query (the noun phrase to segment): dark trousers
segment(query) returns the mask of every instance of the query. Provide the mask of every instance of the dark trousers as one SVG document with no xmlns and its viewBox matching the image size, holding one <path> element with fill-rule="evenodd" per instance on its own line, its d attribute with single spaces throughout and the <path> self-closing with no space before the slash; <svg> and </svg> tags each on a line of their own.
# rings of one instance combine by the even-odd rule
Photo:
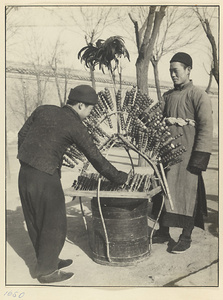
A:
<svg viewBox="0 0 223 300">
<path fill-rule="evenodd" d="M 40 171 L 22 163 L 19 174 L 19 192 L 23 210 L 24 216 L 27 226 L 28 232 L 35 250 L 37 259 L 36 276 L 45 275 L 54 271 L 58 268 L 59 256 L 65 241 L 67 226 L 66 216 L 65 199 L 60 180 L 59 174 L 57 171 L 52 175 Z"/>
<path fill-rule="evenodd" d="M 190 238 L 195 224 L 195 222 L 194 222 L 197 210 L 197 200 L 196 202 L 194 211 L 194 215 L 191 217 L 177 214 L 167 213 L 165 210 L 165 205 L 160 215 L 159 220 L 159 228 L 162 233 L 165 234 L 169 233 L 169 227 L 178 227 L 183 229 L 182 232 L 182 236 L 186 238 Z M 153 201 L 152 214 L 157 218 L 159 211 L 161 207 L 162 200 L 162 196 L 163 195 L 159 194 L 155 196 L 154 195 Z"/>
</svg>

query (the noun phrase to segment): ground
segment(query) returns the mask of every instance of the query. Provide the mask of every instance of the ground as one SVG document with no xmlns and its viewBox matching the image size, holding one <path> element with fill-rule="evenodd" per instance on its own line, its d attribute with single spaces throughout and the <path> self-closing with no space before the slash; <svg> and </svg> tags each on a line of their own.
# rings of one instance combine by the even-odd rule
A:
<svg viewBox="0 0 223 300">
<path fill-rule="evenodd" d="M 192 247 L 182 254 L 174 254 L 168 253 L 168 244 L 158 245 L 153 245 L 150 254 L 143 260 L 130 266 L 123 267 L 99 264 L 92 259 L 92 254 L 89 242 L 88 233 L 85 228 L 79 203 L 77 197 L 73 202 L 71 197 L 66 197 L 66 202 L 68 226 L 67 237 L 64 247 L 61 254 L 61 258 L 71 258 L 75 262 L 66 269 L 75 273 L 74 277 L 67 281 L 57 284 L 57 286 L 90 287 L 199 287 L 217 287 L 218 285 L 218 208 L 218 142 L 215 137 L 213 144 L 213 151 L 207 171 L 203 173 L 206 186 L 208 209 L 208 217 L 205 218 L 205 231 L 195 227 L 192 236 Z M 34 253 L 25 225 L 18 193 L 17 183 L 19 164 L 16 158 L 16 153 L 17 149 L 16 145 L 8 145 L 7 157 L 6 218 L 6 285 L 16 285 L 33 286 L 40 285 L 38 281 L 33 277 L 35 264 L 35 258 Z M 74 169 L 63 168 L 62 173 L 62 182 L 64 189 L 70 187 L 77 174 Z M 89 198 L 83 198 L 83 205 L 89 230 L 91 230 L 91 204 Z M 121 149 L 115 149 L 111 154 L 111 161 L 119 165 L 124 164 L 123 153 Z M 177 241 L 181 230 L 173 227 L 170 231 L 173 241 Z M 150 230 L 154 223 L 150 216 L 151 203 L 149 203 L 148 221 Z"/>
</svg>

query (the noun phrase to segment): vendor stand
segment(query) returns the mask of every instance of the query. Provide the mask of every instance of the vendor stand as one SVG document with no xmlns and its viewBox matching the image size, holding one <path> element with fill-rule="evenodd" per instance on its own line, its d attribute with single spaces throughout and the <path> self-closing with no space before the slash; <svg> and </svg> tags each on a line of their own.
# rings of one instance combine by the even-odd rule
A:
<svg viewBox="0 0 223 300">
<path fill-rule="evenodd" d="M 82 212 L 86 228 L 88 230 L 83 210 L 81 198 L 86 197 L 92 198 L 91 202 L 93 223 L 93 243 L 92 248 L 94 261 L 103 264 L 122 266 L 129 265 L 142 260 L 151 253 L 152 235 L 160 214 L 155 222 L 151 233 L 148 237 L 148 200 L 159 193 L 163 195 L 162 209 L 164 201 L 168 201 L 173 210 L 173 206 L 164 171 L 173 164 L 178 163 L 181 155 L 186 149 L 180 147 L 181 145 L 173 142 L 179 137 L 171 137 L 162 115 L 159 102 L 154 105 L 153 100 L 146 95 L 142 95 L 134 86 L 131 91 L 127 91 L 122 102 L 121 98 L 121 90 L 113 95 L 114 101 L 111 92 L 106 88 L 99 93 L 99 102 L 92 111 L 85 124 L 95 140 L 99 148 L 107 157 L 112 147 L 121 147 L 125 149 L 130 161 L 130 169 L 127 182 L 122 186 L 114 186 L 99 175 L 88 171 L 89 163 L 84 161 L 82 154 L 73 146 L 66 150 L 63 164 L 72 167 L 81 159 L 84 163 L 80 175 L 71 188 L 64 191 L 65 196 L 79 197 Z M 137 153 L 146 163 L 146 167 L 134 167 L 130 151 Z"/>
</svg>

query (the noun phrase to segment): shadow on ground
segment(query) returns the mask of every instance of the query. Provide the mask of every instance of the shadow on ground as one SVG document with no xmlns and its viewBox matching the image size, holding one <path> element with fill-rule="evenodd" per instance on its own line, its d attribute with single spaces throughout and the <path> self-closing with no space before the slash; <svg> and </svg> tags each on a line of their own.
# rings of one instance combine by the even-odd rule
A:
<svg viewBox="0 0 223 300">
<path fill-rule="evenodd" d="M 35 279 L 35 271 L 36 259 L 34 249 L 25 226 L 23 212 L 21 207 L 17 207 L 16 211 L 12 210 L 7 210 L 6 213 L 7 231 L 6 236 L 6 240 L 13 249 L 17 254 L 17 255 L 23 259 L 29 270 L 31 277 Z M 69 211 L 70 215 L 67 216 L 67 226 L 68 224 L 67 233 L 68 242 L 73 243 L 83 250 L 91 259 L 91 250 L 89 245 L 89 241 L 88 234 L 85 228 L 82 216 L 80 209 L 74 209 L 68 205 L 67 210 Z M 86 217 L 89 228 L 91 228 L 91 217 Z"/>
<path fill-rule="evenodd" d="M 207 199 L 218 203 L 219 201 L 219 197 L 216 195 L 207 194 L 206 197 Z"/>
<path fill-rule="evenodd" d="M 92 248 L 92 226 L 91 203 L 89 199 L 83 201 L 83 207 L 85 215 L 86 224 L 85 223 L 83 217 L 80 207 L 79 201 L 76 198 L 75 201 L 71 201 L 66 204 L 67 214 L 67 242 L 75 245 L 81 249 L 90 259 L 93 259 Z M 36 260 L 34 250 L 27 231 L 26 230 L 24 224 L 24 218 L 21 206 L 14 210 L 7 210 L 7 214 L 6 218 L 7 224 L 7 236 L 6 234 L 7 241 L 17 254 L 17 255 L 23 259 L 29 270 L 31 277 L 35 278 L 35 268 Z M 206 231 L 210 232 L 214 237 L 218 237 L 218 213 L 216 210 L 209 208 L 208 211 L 208 215 L 205 219 L 206 227 Z M 218 201 L 218 197 L 214 195 L 207 195 L 207 198 L 211 200 L 216 202 Z M 152 229 L 150 226 L 148 229 L 148 234 L 150 235 Z M 176 243 L 173 239 L 170 243 Z M 152 212 L 148 211 L 148 216 Z M 86 225 L 87 225 L 88 230 L 86 230 Z M 149 205 L 149 210 L 151 208 Z"/>
<path fill-rule="evenodd" d="M 9 244 L 19 256 L 23 259 L 29 270 L 31 277 L 34 278 L 35 276 L 35 267 L 36 261 L 34 249 L 33 247 L 27 231 L 25 230 L 24 223 L 24 219 L 23 212 L 21 207 L 17 207 L 16 211 L 11 210 L 7 210 L 6 213 L 7 230 L 6 239 Z"/>
<path fill-rule="evenodd" d="M 204 218 L 205 224 L 207 225 L 206 227 L 206 231 L 207 231 L 215 237 L 219 237 L 218 233 L 219 223 L 219 217 L 218 212 L 214 210 L 209 208 L 208 211 L 208 216 Z"/>
<path fill-rule="evenodd" d="M 77 200 L 69 202 L 66 206 L 67 210 L 67 236 L 68 242 L 73 243 L 81 249 L 86 255 L 92 259 L 92 253 L 91 249 L 92 247 L 92 222 L 91 209 L 91 205 L 90 201 L 84 201 L 84 204 L 83 202 L 85 213 L 84 211 L 85 216 L 86 226 L 85 224 L 83 216 L 81 211 L 80 206 L 77 201 Z M 87 225 L 87 231 L 86 229 L 85 225 L 86 227 Z"/>
</svg>

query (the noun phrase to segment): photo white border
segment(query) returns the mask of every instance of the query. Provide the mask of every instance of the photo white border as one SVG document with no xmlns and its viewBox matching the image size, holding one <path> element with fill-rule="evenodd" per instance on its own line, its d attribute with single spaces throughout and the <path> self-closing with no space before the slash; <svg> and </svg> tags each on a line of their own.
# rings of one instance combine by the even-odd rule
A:
<svg viewBox="0 0 223 300">
<path fill-rule="evenodd" d="M 220 21 L 219 62 L 220 68 L 219 72 L 220 76 L 219 91 L 219 168 L 219 183 L 222 181 L 222 168 L 223 164 L 221 152 L 222 134 L 222 123 L 221 119 L 222 113 L 222 92 L 221 88 L 222 84 L 221 76 L 222 72 L 222 51 L 221 47 L 222 43 L 222 1 L 214 1 L 208 0 L 195 2 L 191 0 L 185 1 L 161 1 L 157 4 L 155 0 L 149 1 L 120 1 L 116 0 L 110 1 L 67 1 L 65 2 L 57 0 L 47 1 L 35 0 L 11 1 L 1 0 L 0 7 L 0 63 L 1 67 L 0 72 L 1 110 L 0 114 L 1 126 L 0 136 L 1 140 L 0 147 L 0 164 L 1 168 L 0 177 L 1 188 L 0 190 L 1 200 L 0 217 L 1 223 L 0 230 L 0 263 L 0 299 L 12 298 L 4 296 L 6 290 L 16 290 L 20 292 L 25 292 L 24 300 L 46 300 L 77 299 L 83 300 L 104 299 L 108 300 L 113 299 L 131 300 L 152 298 L 156 299 L 191 300 L 202 300 L 223 299 L 222 280 L 222 258 L 223 246 L 222 242 L 223 236 L 222 227 L 222 186 L 219 185 L 219 253 L 220 257 L 219 268 L 219 287 L 180 287 L 174 288 L 154 287 L 142 288 L 138 287 L 120 288 L 112 288 L 94 287 L 90 288 L 68 287 L 25 286 L 5 286 L 5 195 L 5 92 L 5 51 L 4 47 L 5 41 L 5 34 L 4 30 L 5 24 L 4 8 L 8 5 L 32 5 L 36 6 L 49 5 L 136 5 L 149 5 L 153 4 L 160 5 L 220 5 Z"/>
</svg>

